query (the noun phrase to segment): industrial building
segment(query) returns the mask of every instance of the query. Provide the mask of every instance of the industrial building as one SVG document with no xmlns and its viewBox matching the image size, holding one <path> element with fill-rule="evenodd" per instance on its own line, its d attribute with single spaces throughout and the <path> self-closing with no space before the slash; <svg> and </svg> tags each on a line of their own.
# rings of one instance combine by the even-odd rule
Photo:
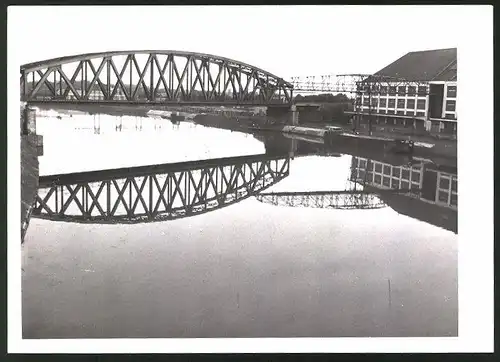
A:
<svg viewBox="0 0 500 362">
<path fill-rule="evenodd" d="M 457 122 L 457 48 L 444 49 L 410 52 L 374 74 L 369 83 L 368 91 L 359 92 L 357 96 L 358 112 L 363 115 L 370 114 L 370 119 L 377 124 L 389 124 L 407 126 L 434 132 L 456 134 Z M 362 86 L 366 88 L 366 82 Z"/>
</svg>

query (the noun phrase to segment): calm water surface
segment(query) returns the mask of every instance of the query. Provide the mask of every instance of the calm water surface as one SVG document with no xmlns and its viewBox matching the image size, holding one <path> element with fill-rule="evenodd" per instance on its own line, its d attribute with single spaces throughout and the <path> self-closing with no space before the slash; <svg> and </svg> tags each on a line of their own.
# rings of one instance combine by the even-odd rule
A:
<svg viewBox="0 0 500 362">
<path fill-rule="evenodd" d="M 401 214 L 388 207 L 366 210 L 347 210 L 281 206 L 260 202 L 253 195 L 229 206 L 194 216 L 161 222 L 124 225 L 106 225 L 59 222 L 32 218 L 23 248 L 23 338 L 243 337 L 456 336 L 458 331 L 457 278 L 457 234 Z M 40 174 L 44 175 L 260 154 L 266 153 L 266 145 L 251 135 L 184 123 L 176 126 L 165 120 L 136 117 L 74 114 L 57 119 L 53 113 L 38 118 L 38 132 L 44 136 L 44 156 L 40 158 Z M 340 191 L 352 189 L 351 172 L 352 156 L 329 157 L 312 155 L 291 158 L 289 175 L 264 192 Z"/>
</svg>

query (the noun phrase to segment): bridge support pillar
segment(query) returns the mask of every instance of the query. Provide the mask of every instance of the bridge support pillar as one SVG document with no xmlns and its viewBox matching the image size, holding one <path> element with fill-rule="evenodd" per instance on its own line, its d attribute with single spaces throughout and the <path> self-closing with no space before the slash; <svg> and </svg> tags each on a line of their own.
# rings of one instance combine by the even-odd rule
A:
<svg viewBox="0 0 500 362">
<path fill-rule="evenodd" d="M 39 165 L 38 156 L 43 155 L 43 140 L 42 136 L 36 134 L 36 114 L 35 110 L 27 106 L 21 109 L 21 130 L 20 134 L 21 142 L 21 243 L 24 243 L 24 238 L 28 228 L 32 210 L 34 205 L 36 196 L 38 191 Z"/>
<path fill-rule="evenodd" d="M 270 119 L 276 122 L 289 125 L 298 125 L 299 115 L 297 109 L 295 105 L 289 106 L 285 106 L 282 105 L 278 106 L 267 106 L 266 116 Z"/>
<path fill-rule="evenodd" d="M 320 121 L 321 121 L 321 114 L 320 109 L 321 105 L 317 104 L 300 104 L 300 103 L 296 105 L 296 109 L 298 114 L 300 118 L 300 122 L 303 123 L 314 123 Z"/>
</svg>

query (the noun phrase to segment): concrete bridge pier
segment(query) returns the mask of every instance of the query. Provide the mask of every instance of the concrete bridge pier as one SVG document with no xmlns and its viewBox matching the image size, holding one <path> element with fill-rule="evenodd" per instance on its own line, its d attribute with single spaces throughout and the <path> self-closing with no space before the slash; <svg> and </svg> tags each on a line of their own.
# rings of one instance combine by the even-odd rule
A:
<svg viewBox="0 0 500 362">
<path fill-rule="evenodd" d="M 266 115 L 270 118 L 281 123 L 289 125 L 296 126 L 300 123 L 316 122 L 320 120 L 321 114 L 319 111 L 321 105 L 317 104 L 297 104 L 290 106 L 268 106 Z"/>
<path fill-rule="evenodd" d="M 299 115 L 297 109 L 295 105 L 290 106 L 288 105 L 273 105 L 271 106 L 267 106 L 266 115 L 269 118 L 280 123 L 290 125 L 298 125 Z"/>
<path fill-rule="evenodd" d="M 295 105 L 298 115 L 298 120 L 301 123 L 311 123 L 318 122 L 321 118 L 320 108 L 321 106 L 320 104 L 308 103 L 302 104 L 304 103 L 298 103 Z"/>
<path fill-rule="evenodd" d="M 36 113 L 34 109 L 22 106 L 20 119 L 21 123 L 21 130 L 20 134 L 21 142 L 21 228 L 21 243 L 24 243 L 24 237 L 28 228 L 32 209 L 34 204 L 38 189 L 39 166 L 38 157 L 43 155 L 43 137 L 36 134 Z"/>
</svg>

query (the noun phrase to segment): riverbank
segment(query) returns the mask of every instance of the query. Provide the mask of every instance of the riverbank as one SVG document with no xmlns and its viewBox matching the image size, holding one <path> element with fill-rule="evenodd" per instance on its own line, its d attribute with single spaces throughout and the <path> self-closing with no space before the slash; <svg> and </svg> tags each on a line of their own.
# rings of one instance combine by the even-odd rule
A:
<svg viewBox="0 0 500 362">
<path fill-rule="evenodd" d="M 376 130 L 370 136 L 367 130 L 361 129 L 356 133 L 351 132 L 344 124 L 342 134 L 330 137 L 332 143 L 349 143 L 356 147 L 371 147 L 374 143 L 376 148 L 382 147 L 400 139 L 408 139 L 415 142 L 414 154 L 418 157 L 427 158 L 443 157 L 449 159 L 457 159 L 457 140 L 440 139 L 427 135 L 416 134 L 406 135 Z M 247 133 L 251 133 L 255 131 L 263 131 L 276 132 L 304 137 L 315 142 L 324 142 L 326 130 L 326 126 L 332 124 L 314 123 L 307 123 L 296 126 L 292 126 L 274 123 L 264 116 L 253 116 L 227 117 L 222 115 L 206 114 L 198 114 L 193 118 L 193 122 L 204 126 L 218 128 Z M 128 115 L 146 117 L 149 110 L 168 110 L 169 106 L 107 105 L 50 104 L 37 105 L 40 109 L 73 110 L 114 115 Z"/>
</svg>

